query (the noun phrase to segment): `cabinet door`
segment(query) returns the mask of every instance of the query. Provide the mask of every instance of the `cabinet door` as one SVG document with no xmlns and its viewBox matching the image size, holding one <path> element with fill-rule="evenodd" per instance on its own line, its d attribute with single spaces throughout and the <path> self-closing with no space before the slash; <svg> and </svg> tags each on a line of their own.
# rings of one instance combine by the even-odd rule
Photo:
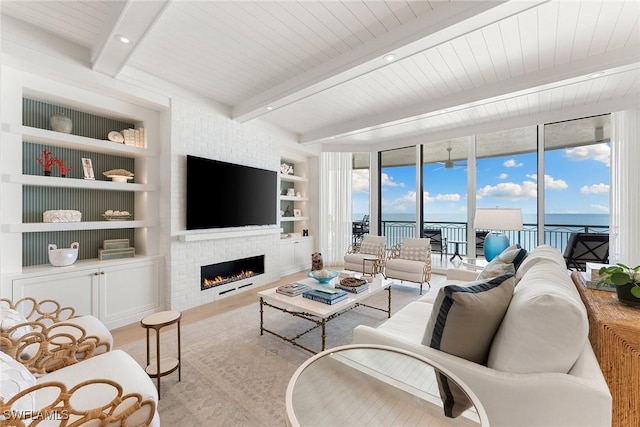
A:
<svg viewBox="0 0 640 427">
<path fill-rule="evenodd" d="M 295 254 L 294 249 L 294 242 L 290 240 L 280 241 L 280 268 L 281 274 L 288 274 L 287 272 L 291 270 L 294 266 L 294 258 Z"/>
<path fill-rule="evenodd" d="M 109 328 L 113 328 L 137 322 L 152 310 L 159 306 L 159 261 L 147 261 L 146 262 L 126 264 L 102 268 L 100 273 L 100 318 Z"/>
<path fill-rule="evenodd" d="M 307 239 L 302 239 L 295 242 L 295 259 L 294 261 L 295 265 L 302 269 L 310 268 L 311 264 L 312 246 L 311 240 Z"/>
<path fill-rule="evenodd" d="M 14 301 L 24 297 L 32 297 L 37 300 L 50 299 L 57 301 L 63 307 L 69 306 L 75 309 L 75 315 L 97 314 L 97 290 L 94 286 L 95 269 L 86 269 L 66 273 L 52 274 L 46 276 L 42 276 L 13 280 L 12 288 L 12 297 Z"/>
</svg>

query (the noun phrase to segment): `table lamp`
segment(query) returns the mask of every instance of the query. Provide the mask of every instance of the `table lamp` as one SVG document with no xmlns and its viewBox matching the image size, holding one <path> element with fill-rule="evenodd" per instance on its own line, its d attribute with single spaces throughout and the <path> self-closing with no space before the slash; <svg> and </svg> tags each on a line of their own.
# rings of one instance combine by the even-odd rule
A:
<svg viewBox="0 0 640 427">
<path fill-rule="evenodd" d="M 487 261 L 491 261 L 509 246 L 509 241 L 503 231 L 508 230 L 522 230 L 523 226 L 522 213 L 520 208 L 477 208 L 475 218 L 474 229 L 489 230 L 484 241 L 484 254 Z"/>
</svg>

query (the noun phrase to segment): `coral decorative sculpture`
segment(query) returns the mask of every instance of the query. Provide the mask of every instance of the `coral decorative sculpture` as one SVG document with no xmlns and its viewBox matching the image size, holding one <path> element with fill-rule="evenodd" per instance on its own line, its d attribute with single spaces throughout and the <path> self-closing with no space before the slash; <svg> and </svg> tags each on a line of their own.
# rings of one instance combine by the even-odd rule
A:
<svg viewBox="0 0 640 427">
<path fill-rule="evenodd" d="M 54 161 L 58 168 L 60 172 L 61 177 L 65 177 L 67 173 L 73 169 L 73 167 L 65 167 L 64 161 L 60 159 L 54 157 Z"/>
<path fill-rule="evenodd" d="M 43 149 L 43 158 L 39 157 L 37 159 L 40 165 L 43 167 L 44 171 L 44 175 L 49 176 L 51 175 L 51 167 L 57 160 L 56 158 L 52 156 L 52 152 L 45 149 L 44 151 Z"/>
</svg>

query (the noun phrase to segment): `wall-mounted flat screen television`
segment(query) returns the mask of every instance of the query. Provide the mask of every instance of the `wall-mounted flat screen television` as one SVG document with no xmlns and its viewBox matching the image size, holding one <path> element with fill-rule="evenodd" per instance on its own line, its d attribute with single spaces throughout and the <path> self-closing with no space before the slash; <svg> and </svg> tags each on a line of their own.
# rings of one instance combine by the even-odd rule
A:
<svg viewBox="0 0 640 427">
<path fill-rule="evenodd" d="M 187 230 L 251 226 L 273 225 L 277 223 L 277 173 L 273 171 L 189 155 L 187 155 L 186 182 L 186 226 Z"/>
</svg>

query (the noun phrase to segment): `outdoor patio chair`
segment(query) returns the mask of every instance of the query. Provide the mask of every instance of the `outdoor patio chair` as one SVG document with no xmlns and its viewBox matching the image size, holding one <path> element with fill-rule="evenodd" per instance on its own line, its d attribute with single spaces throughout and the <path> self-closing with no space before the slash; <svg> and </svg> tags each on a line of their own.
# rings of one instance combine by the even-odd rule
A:
<svg viewBox="0 0 640 427">
<path fill-rule="evenodd" d="M 482 256 L 484 256 L 484 241 L 486 237 L 487 232 L 485 231 L 476 231 L 476 258 Z"/>
<path fill-rule="evenodd" d="M 426 283 L 431 287 L 429 282 L 431 278 L 431 250 L 430 239 L 426 238 L 406 238 L 399 244 L 391 248 L 389 257 L 386 261 L 385 266 L 385 277 L 419 284 L 420 288 L 420 295 L 422 295 L 423 284 Z"/>
<path fill-rule="evenodd" d="M 447 246 L 447 241 L 446 237 L 443 237 L 441 229 L 425 228 L 423 231 L 423 237 L 430 239 L 431 251 L 432 252 L 440 253 L 440 259 L 442 262 L 443 255 L 446 256 L 448 255 Z"/>
<path fill-rule="evenodd" d="M 374 275 L 383 271 L 386 252 L 386 236 L 374 236 L 366 234 L 363 238 L 361 243 L 356 243 L 351 246 L 344 257 L 344 268 L 347 270 L 357 271 L 366 274 Z"/>
<path fill-rule="evenodd" d="M 363 219 L 359 221 L 352 222 L 352 233 L 353 243 L 358 243 L 363 239 L 364 235 L 369 233 L 369 215 L 364 215 Z"/>
<path fill-rule="evenodd" d="M 605 233 L 580 233 L 576 232 L 571 234 L 563 255 L 566 262 L 567 268 L 579 271 L 586 271 L 586 262 L 591 262 L 603 264 L 608 264 L 609 260 L 609 235 Z"/>
</svg>

